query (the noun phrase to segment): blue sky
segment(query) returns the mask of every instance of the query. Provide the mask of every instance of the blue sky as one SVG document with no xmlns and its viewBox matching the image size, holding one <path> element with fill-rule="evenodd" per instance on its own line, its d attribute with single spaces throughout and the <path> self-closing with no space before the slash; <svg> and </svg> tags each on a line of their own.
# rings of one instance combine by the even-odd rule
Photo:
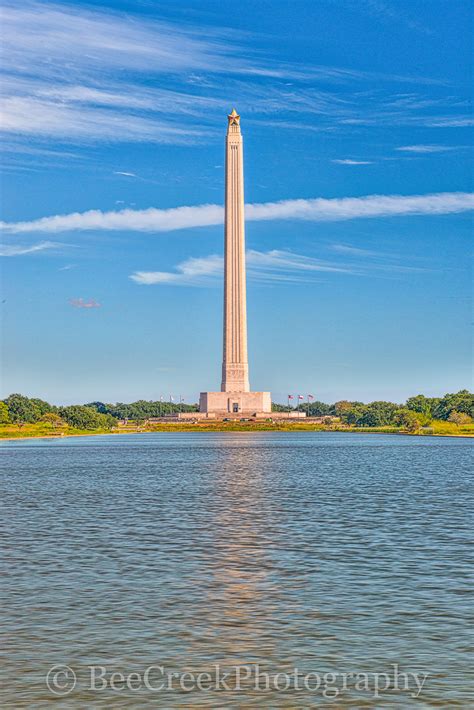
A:
<svg viewBox="0 0 474 710">
<path fill-rule="evenodd" d="M 15 391 L 61 403 L 182 397 L 195 402 L 200 390 L 218 390 L 220 378 L 222 305 L 222 218 L 224 142 L 227 114 L 235 104 L 243 120 L 247 217 L 249 351 L 251 388 L 271 391 L 278 402 L 289 393 L 311 394 L 324 401 L 390 399 L 399 402 L 420 391 L 432 396 L 470 386 L 469 250 L 474 205 L 469 147 L 472 143 L 470 31 L 473 3 L 461 0 L 330 0 L 195 2 L 6 2 L 3 33 L 7 43 L 1 89 L 4 98 L 2 208 L 2 397 Z"/>
</svg>

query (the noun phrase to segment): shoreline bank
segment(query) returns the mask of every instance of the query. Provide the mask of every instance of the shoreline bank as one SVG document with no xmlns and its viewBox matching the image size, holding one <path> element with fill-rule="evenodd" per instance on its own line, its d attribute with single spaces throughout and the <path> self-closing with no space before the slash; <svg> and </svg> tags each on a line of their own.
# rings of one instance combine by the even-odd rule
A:
<svg viewBox="0 0 474 710">
<path fill-rule="evenodd" d="M 296 432 L 307 433 L 319 432 L 323 433 L 378 434 L 384 434 L 420 437 L 429 437 L 474 438 L 474 433 L 461 432 L 457 433 L 419 432 L 386 430 L 374 427 L 373 429 L 352 428 L 342 429 L 316 427 L 312 428 L 298 426 L 281 428 L 273 427 L 250 427 L 232 428 L 223 426 L 210 428 L 186 425 L 167 425 L 160 428 L 140 431 L 136 430 L 116 431 L 92 431 L 77 433 L 47 434 L 8 436 L 3 436 L 0 432 L 0 441 L 22 441 L 38 439 L 51 439 L 58 440 L 91 436 L 120 436 L 128 434 L 136 435 L 141 434 L 166 433 L 191 433 L 195 432 L 204 433 L 266 433 L 271 432 L 292 433 Z"/>
</svg>

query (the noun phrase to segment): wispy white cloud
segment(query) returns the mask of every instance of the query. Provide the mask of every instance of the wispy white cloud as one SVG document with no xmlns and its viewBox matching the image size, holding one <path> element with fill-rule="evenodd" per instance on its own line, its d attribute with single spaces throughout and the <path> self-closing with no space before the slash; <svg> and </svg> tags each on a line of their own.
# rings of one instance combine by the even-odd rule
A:
<svg viewBox="0 0 474 710">
<path fill-rule="evenodd" d="M 436 78 L 394 76 L 341 67 L 282 64 L 253 50 L 255 36 L 223 27 L 177 23 L 158 19 L 156 12 L 143 15 L 75 5 L 28 0 L 21 3 L 5 0 L 3 18 L 3 74 L 1 89 L 4 99 L 4 131 L 20 140 L 50 139 L 76 144 L 100 141 L 135 141 L 179 144 L 205 139 L 210 134 L 200 127 L 208 128 L 227 108 L 230 93 L 240 97 L 240 105 L 250 120 L 262 121 L 266 115 L 275 119 L 274 128 L 311 131 L 347 130 L 351 126 L 410 122 L 441 126 L 464 125 L 468 117 L 437 117 L 429 124 L 422 111 L 463 105 L 452 97 L 419 96 L 417 92 L 393 97 L 387 89 L 381 93 L 358 89 L 377 83 L 395 82 L 436 83 Z M 188 119 L 199 115 L 201 127 Z M 261 86 L 261 77 L 266 79 L 265 92 Z"/>
<path fill-rule="evenodd" d="M 288 220 L 331 221 L 413 215 L 435 215 L 461 213 L 474 209 L 474 193 L 455 192 L 408 196 L 400 195 L 372 195 L 361 197 L 298 199 L 245 205 L 247 221 Z M 52 233 L 91 230 L 155 232 L 163 232 L 223 224 L 224 208 L 213 203 L 196 206 L 185 206 L 168 209 L 151 208 L 143 210 L 126 209 L 106 212 L 99 210 L 45 217 L 34 220 L 21 222 L 0 222 L 0 227 L 7 233 L 40 232 Z"/>
<path fill-rule="evenodd" d="M 341 262 L 333 260 L 322 259 L 285 250 L 273 250 L 265 252 L 249 249 L 246 254 L 248 280 L 260 283 L 307 283 L 329 275 L 373 276 L 393 279 L 394 274 L 408 275 L 425 271 L 425 267 L 406 264 L 397 255 L 387 254 L 345 245 L 333 245 L 332 249 L 348 259 Z M 221 282 L 224 269 L 224 261 L 222 256 L 213 254 L 206 257 L 190 258 L 178 264 L 173 271 L 136 271 L 128 278 L 140 285 L 167 285 L 189 287 L 215 286 Z"/>
<path fill-rule="evenodd" d="M 358 268 L 362 273 L 393 272 L 405 273 L 416 272 L 422 272 L 430 270 L 423 266 L 419 259 L 417 265 L 407 264 L 405 255 L 364 248 L 346 244 L 331 244 L 330 249 L 346 258 L 351 266 L 357 264 Z"/>
<path fill-rule="evenodd" d="M 343 165 L 355 166 L 360 165 L 368 165 L 373 163 L 373 161 L 365 161 L 349 159 L 334 159 L 330 162 Z"/>
<path fill-rule="evenodd" d="M 382 105 L 378 104 L 376 100 L 368 100 L 361 106 L 354 106 L 351 111 L 341 112 L 337 119 L 339 124 L 346 126 L 383 126 L 387 127 L 394 126 L 427 127 L 431 128 L 468 127 L 474 125 L 474 120 L 471 115 L 448 116 L 432 116 L 429 111 L 430 105 L 426 105 L 427 112 L 416 111 L 410 106 L 401 106 L 388 109 Z M 450 108 L 449 96 L 437 103 L 444 103 L 446 109 Z"/>
<path fill-rule="evenodd" d="M 2 145 L 2 152 L 8 154 L 10 153 L 28 155 L 41 158 L 44 163 L 44 158 L 59 158 L 68 160 L 71 159 L 79 159 L 82 157 L 80 153 L 76 153 L 64 150 L 57 150 L 50 148 L 36 147 L 19 142 L 4 142 Z"/>
<path fill-rule="evenodd" d="M 20 5 L 12 0 L 5 0 L 3 13 L 5 56 L 6 66 L 27 74 L 33 71 L 50 77 L 55 74 L 62 80 L 67 73 L 96 75 L 106 73 L 129 72 L 155 74 L 188 72 L 188 82 L 202 86 L 208 84 L 207 73 L 242 74 L 293 80 L 323 80 L 346 81 L 388 76 L 353 68 L 319 65 L 291 65 L 273 60 L 264 61 L 247 43 L 245 52 L 240 51 L 243 40 L 255 38 L 248 33 L 241 33 L 228 27 L 202 26 L 166 21 L 150 14 L 145 18 L 131 13 L 115 12 L 110 9 L 88 8 L 36 0 L 25 0 Z M 389 80 L 408 81 L 413 77 L 388 75 Z"/>
<path fill-rule="evenodd" d="M 113 171 L 113 174 L 118 175 L 129 177 L 133 177 L 136 178 L 137 176 L 136 174 L 132 172 L 122 171 Z"/>
<path fill-rule="evenodd" d="M 262 252 L 250 249 L 247 253 L 247 271 L 249 278 L 261 281 L 300 281 L 307 280 L 308 276 L 314 277 L 314 272 L 337 273 L 353 273 L 353 267 L 349 267 L 324 260 L 283 250 L 273 250 L 266 252 Z"/>
<path fill-rule="evenodd" d="M 454 146 L 432 145 L 417 145 L 401 146 L 396 149 L 399 151 L 426 154 L 442 152 L 454 150 L 455 148 Z"/>
<path fill-rule="evenodd" d="M 466 116 L 447 116 L 434 118 L 430 118 L 426 120 L 426 125 L 430 127 L 467 127 L 474 126 L 474 118 L 471 116 L 464 115 Z"/>
<path fill-rule="evenodd" d="M 382 0 L 357 0 L 355 6 L 359 10 L 366 11 L 391 26 L 395 23 L 401 23 L 411 30 L 420 33 L 428 35 L 432 34 L 432 30 L 425 24 L 421 23 L 413 17 L 408 14 L 407 10 L 410 6 L 408 4 L 407 8 L 402 8 L 399 3 L 393 3 Z"/>
<path fill-rule="evenodd" d="M 237 52 L 239 35 L 231 30 L 191 27 L 125 13 L 26 0 L 20 4 L 7 0 L 3 8 L 3 77 L 0 88 L 4 97 L 3 130 L 12 134 L 48 137 L 76 142 L 104 139 L 181 143 L 200 133 L 196 129 L 171 117 L 173 113 L 185 114 L 193 104 L 195 110 L 209 104 L 205 98 L 193 97 L 188 92 L 147 88 L 143 81 L 144 76 L 176 76 L 185 87 L 187 72 L 198 71 L 232 74 L 259 73 L 259 62 L 250 60 L 252 51 Z"/>
<path fill-rule="evenodd" d="M 130 141 L 144 141 L 164 143 L 185 143 L 192 139 L 196 139 L 203 132 L 192 128 L 187 129 L 161 119 L 115 112 L 103 109 L 41 100 L 36 97 L 22 96 L 10 96 L 3 99 L 2 118 L 2 130 L 6 133 L 18 135 L 31 135 L 45 137 L 53 136 L 57 139 L 69 139 L 74 141 L 104 139 L 114 141 L 126 139 Z"/>
<path fill-rule="evenodd" d="M 247 267 L 247 272 L 249 279 L 261 281 L 299 281 L 304 280 L 313 272 L 353 273 L 353 269 L 319 259 L 282 250 L 273 250 L 266 252 L 251 250 L 246 253 Z M 223 257 L 218 255 L 211 255 L 203 258 L 190 258 L 179 264 L 173 272 L 150 271 L 137 271 L 130 275 L 131 279 L 141 285 L 205 286 L 214 283 L 222 277 L 224 265 Z"/>
<path fill-rule="evenodd" d="M 224 211 L 222 206 L 209 204 L 189 207 L 185 206 L 171 209 L 161 209 L 151 208 L 143 210 L 124 209 L 119 211 L 102 212 L 101 210 L 92 210 L 82 213 L 76 213 L 46 217 L 28 222 L 6 223 L 0 224 L 5 230 L 13 233 L 34 231 L 39 232 L 56 232 L 94 230 L 162 232 L 204 226 L 218 225 L 223 222 Z"/>
<path fill-rule="evenodd" d="M 7 257 L 31 254 L 54 248 L 63 247 L 64 245 L 59 243 L 48 241 L 44 241 L 37 244 L 28 246 L 20 245 L 0 245 L 0 256 L 5 256 Z"/>
<path fill-rule="evenodd" d="M 165 284 L 168 285 L 202 285 L 209 282 L 209 278 L 223 273 L 223 256 L 211 255 L 203 258 L 190 258 L 183 262 L 177 265 L 175 272 L 147 271 L 138 271 L 133 273 L 130 277 L 132 280 L 141 285 Z"/>
<path fill-rule="evenodd" d="M 331 244 L 331 249 L 337 252 L 351 256 L 361 257 L 365 257 L 370 256 L 370 257 L 377 256 L 378 252 L 348 245 L 344 244 Z"/>
<path fill-rule="evenodd" d="M 387 108 L 417 110 L 442 106 L 446 106 L 446 99 L 442 98 L 424 95 L 414 92 L 406 93 L 396 94 L 387 98 L 383 103 L 383 106 Z M 452 98 L 451 99 L 451 107 L 454 105 L 459 106 L 459 102 Z"/>
<path fill-rule="evenodd" d="M 31 2 L 27 0 L 20 5 L 10 2 L 4 3 L 3 15 L 5 55 L 7 66 L 29 73 L 33 70 L 38 74 L 43 73 L 49 77 L 55 71 L 61 80 L 67 72 L 87 69 L 90 74 L 124 70 L 149 73 L 180 72 L 187 69 L 216 71 L 215 62 L 221 72 L 243 71 L 252 67 L 258 72 L 258 67 L 239 55 L 232 57 L 234 46 L 231 39 L 238 34 L 229 30 L 206 33 L 150 18 L 143 19 L 118 12 L 42 2 Z"/>
<path fill-rule="evenodd" d="M 72 298 L 68 301 L 73 307 L 83 309 L 90 309 L 102 307 L 100 303 L 93 299 L 86 301 L 82 298 Z"/>
</svg>

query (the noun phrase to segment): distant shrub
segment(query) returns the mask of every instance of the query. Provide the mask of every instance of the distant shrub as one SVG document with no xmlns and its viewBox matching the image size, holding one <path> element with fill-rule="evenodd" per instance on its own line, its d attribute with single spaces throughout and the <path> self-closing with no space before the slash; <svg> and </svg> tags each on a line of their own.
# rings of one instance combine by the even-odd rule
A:
<svg viewBox="0 0 474 710">
<path fill-rule="evenodd" d="M 34 401 L 20 394 L 12 394 L 4 400 L 8 409 L 10 420 L 14 423 L 20 424 L 37 422 L 40 418 L 42 414 L 41 409 Z"/>
<path fill-rule="evenodd" d="M 47 412 L 41 417 L 40 421 L 49 424 L 52 428 L 56 428 L 61 426 L 65 424 L 63 420 L 59 415 L 53 412 Z"/>
<path fill-rule="evenodd" d="M 412 410 L 405 408 L 400 408 L 395 414 L 394 419 L 396 424 L 411 432 L 417 431 L 420 427 L 421 421 L 421 416 Z"/>
<path fill-rule="evenodd" d="M 37 408 L 40 413 L 40 417 L 46 413 L 55 412 L 57 409 L 57 407 L 51 405 L 47 402 L 41 399 L 37 398 L 32 398 L 28 401 Z"/>
<path fill-rule="evenodd" d="M 62 419 L 67 422 L 70 426 L 80 429 L 93 429 L 102 428 L 111 429 L 116 423 L 116 419 L 112 416 L 108 414 L 103 414 L 99 412 L 94 408 L 81 405 L 71 405 L 73 406 L 62 407 L 58 410 Z"/>
<path fill-rule="evenodd" d="M 448 418 L 448 421 L 453 423 L 459 426 L 461 425 L 472 424 L 472 418 L 467 414 L 463 412 L 459 412 L 455 410 L 452 410 Z"/>
<path fill-rule="evenodd" d="M 7 424 L 11 421 L 8 408 L 7 406 L 4 402 L 0 402 L 0 424 Z"/>
<path fill-rule="evenodd" d="M 439 402 L 433 413 L 434 418 L 448 421 L 450 414 L 454 411 L 465 414 L 474 419 L 474 395 L 467 390 L 462 390 L 452 394 L 446 394 Z"/>
</svg>

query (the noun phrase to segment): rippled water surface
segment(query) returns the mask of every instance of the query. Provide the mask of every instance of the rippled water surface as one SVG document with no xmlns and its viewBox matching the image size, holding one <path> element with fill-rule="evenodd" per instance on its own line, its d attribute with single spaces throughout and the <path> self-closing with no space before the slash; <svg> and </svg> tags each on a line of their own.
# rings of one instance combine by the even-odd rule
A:
<svg viewBox="0 0 474 710">
<path fill-rule="evenodd" d="M 0 615 L 3 637 L 0 651 L 5 675 L 1 707 L 50 707 L 184 708 L 435 707 L 472 707 L 468 675 L 472 649 L 468 574 L 471 447 L 467 439 L 303 432 L 256 434 L 152 434 L 9 442 L 2 444 L 2 601 Z M 401 672 L 430 673 L 419 697 L 393 687 L 378 697 L 339 678 L 318 688 L 254 689 L 255 664 L 261 673 L 333 673 L 390 672 L 397 663 Z M 216 664 L 235 681 L 235 667 L 251 666 L 241 691 L 221 689 L 130 689 L 89 690 L 91 665 L 106 666 L 106 672 L 138 673 L 134 684 L 142 683 L 144 671 L 152 664 L 165 669 L 150 671 L 149 684 L 158 686 L 162 673 L 209 672 L 214 683 Z M 54 696 L 45 683 L 45 674 L 55 664 L 66 664 L 77 673 L 77 685 L 68 695 Z"/>
</svg>

